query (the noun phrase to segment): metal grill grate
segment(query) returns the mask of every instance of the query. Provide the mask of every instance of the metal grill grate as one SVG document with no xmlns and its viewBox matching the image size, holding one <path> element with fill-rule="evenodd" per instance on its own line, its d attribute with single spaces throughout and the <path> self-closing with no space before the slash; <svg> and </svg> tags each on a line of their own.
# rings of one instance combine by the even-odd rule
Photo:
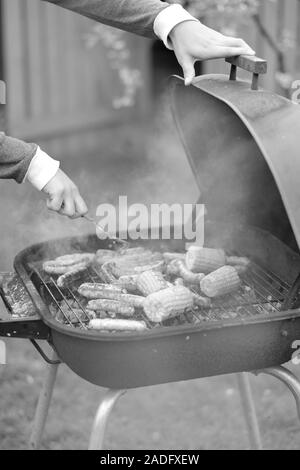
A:
<svg viewBox="0 0 300 470">
<path fill-rule="evenodd" d="M 291 286 L 269 270 L 263 268 L 252 260 L 251 265 L 246 274 L 242 275 L 242 285 L 238 292 L 214 300 L 211 309 L 194 308 L 177 318 L 168 320 L 162 323 L 154 324 L 149 321 L 141 309 L 136 312 L 136 319 L 144 320 L 149 328 L 168 327 L 187 323 L 196 324 L 200 322 L 211 322 L 221 320 L 246 319 L 256 315 L 269 314 L 273 312 L 279 312 Z M 54 315 L 60 312 L 63 322 L 71 327 L 87 330 L 90 316 L 85 307 L 86 301 L 77 292 L 76 287 L 60 289 L 54 277 L 44 276 L 40 267 L 31 265 L 32 273 L 32 279 L 44 300 Z M 85 282 L 105 282 L 105 276 L 101 276 L 101 272 L 91 267 L 84 278 L 78 283 Z"/>
</svg>

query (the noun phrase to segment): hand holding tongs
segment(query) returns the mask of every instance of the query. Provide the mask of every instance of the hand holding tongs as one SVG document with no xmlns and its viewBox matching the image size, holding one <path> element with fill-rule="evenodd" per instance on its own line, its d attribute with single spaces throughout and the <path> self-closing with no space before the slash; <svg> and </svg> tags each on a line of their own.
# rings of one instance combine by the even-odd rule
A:
<svg viewBox="0 0 300 470">
<path fill-rule="evenodd" d="M 128 242 L 118 237 L 114 236 L 112 236 L 105 230 L 103 228 L 94 218 L 86 214 L 82 216 L 82 217 L 95 226 L 97 230 L 99 230 L 104 234 L 105 234 L 107 238 L 112 240 L 116 242 L 118 242 L 127 247 L 128 246 Z"/>
</svg>

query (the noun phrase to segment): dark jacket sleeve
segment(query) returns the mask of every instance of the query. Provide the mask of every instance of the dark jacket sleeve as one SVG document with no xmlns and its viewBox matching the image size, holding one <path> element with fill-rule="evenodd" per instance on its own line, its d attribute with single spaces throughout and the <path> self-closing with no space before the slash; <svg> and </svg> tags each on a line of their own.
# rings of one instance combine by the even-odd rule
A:
<svg viewBox="0 0 300 470">
<path fill-rule="evenodd" d="M 35 155 L 37 148 L 37 144 L 29 144 L 14 138 L 6 136 L 3 132 L 0 132 L 0 179 L 15 179 L 19 184 L 23 181 L 33 156 Z"/>
<path fill-rule="evenodd" d="M 154 37 L 153 26 L 154 21 L 159 12 L 170 5 L 159 0 L 41 0 L 63 7 L 104 24 L 134 33 L 143 36 L 150 37 Z"/>
</svg>

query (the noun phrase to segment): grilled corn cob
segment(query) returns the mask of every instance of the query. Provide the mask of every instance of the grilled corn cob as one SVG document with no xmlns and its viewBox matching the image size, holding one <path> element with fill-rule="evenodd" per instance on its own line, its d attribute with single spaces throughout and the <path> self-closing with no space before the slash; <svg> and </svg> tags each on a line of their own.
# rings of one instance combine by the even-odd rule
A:
<svg viewBox="0 0 300 470">
<path fill-rule="evenodd" d="M 110 299 L 96 299 L 94 300 L 90 300 L 87 305 L 87 308 L 94 311 L 105 311 L 117 313 L 123 316 L 130 317 L 134 316 L 134 308 L 131 306 L 121 301 L 114 300 Z"/>
<path fill-rule="evenodd" d="M 159 291 L 168 287 L 168 283 L 164 278 L 161 272 L 157 271 L 153 271 L 145 271 L 138 276 L 136 281 L 136 285 L 138 289 L 142 294 L 146 296 L 154 292 Z"/>
<path fill-rule="evenodd" d="M 121 319 L 115 319 L 105 318 L 103 319 L 94 319 L 90 321 L 88 326 L 91 329 L 107 331 L 143 331 L 147 329 L 146 323 L 142 321 L 129 320 Z"/>
<path fill-rule="evenodd" d="M 186 264 L 187 268 L 193 272 L 200 273 L 208 273 L 213 271 L 225 265 L 226 261 L 226 258 L 224 250 L 220 249 L 203 248 L 198 246 L 190 246 L 186 254 Z"/>
<path fill-rule="evenodd" d="M 238 274 L 235 268 L 231 266 L 223 266 L 217 270 L 207 275 L 200 283 L 200 287 L 202 292 L 208 297 L 212 298 L 224 295 L 236 290 L 240 287 L 240 279 Z"/>
<path fill-rule="evenodd" d="M 144 308 L 145 313 L 150 320 L 154 322 L 160 322 L 179 315 L 193 306 L 194 300 L 193 295 L 190 290 L 182 286 L 174 286 L 151 294 L 145 299 Z"/>
</svg>

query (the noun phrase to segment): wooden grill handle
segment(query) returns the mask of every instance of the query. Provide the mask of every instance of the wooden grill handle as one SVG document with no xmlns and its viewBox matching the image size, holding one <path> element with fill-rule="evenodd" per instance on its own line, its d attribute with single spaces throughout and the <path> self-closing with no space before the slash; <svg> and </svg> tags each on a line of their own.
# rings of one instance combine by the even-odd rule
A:
<svg viewBox="0 0 300 470">
<path fill-rule="evenodd" d="M 251 89 L 254 90 L 258 90 L 258 86 L 259 74 L 267 74 L 267 61 L 263 59 L 259 58 L 255 56 L 243 55 L 239 55 L 241 56 L 237 56 L 225 59 L 226 62 L 231 64 L 230 80 L 235 81 L 237 77 L 237 68 L 239 67 L 243 69 L 252 73 L 253 75 Z"/>
</svg>

